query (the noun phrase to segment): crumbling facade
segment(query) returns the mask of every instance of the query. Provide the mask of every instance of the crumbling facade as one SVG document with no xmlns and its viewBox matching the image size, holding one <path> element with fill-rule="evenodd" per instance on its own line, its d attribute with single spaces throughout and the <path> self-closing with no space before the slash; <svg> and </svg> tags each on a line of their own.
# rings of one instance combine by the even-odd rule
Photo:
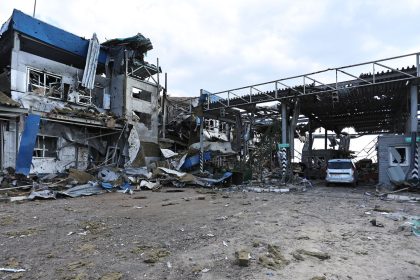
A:
<svg viewBox="0 0 420 280">
<path fill-rule="evenodd" d="M 143 55 L 152 48 L 151 41 L 140 34 L 130 38 L 112 40 L 100 45 L 95 34 L 88 40 L 31 17 L 15 9 L 12 16 L 0 29 L 0 86 L 1 170 L 10 167 L 26 175 L 30 173 L 53 173 L 60 172 L 71 167 L 81 169 L 112 163 L 122 166 L 144 158 L 140 143 L 158 143 L 158 99 L 160 87 L 153 76 L 159 72 L 158 67 L 143 61 Z"/>
</svg>

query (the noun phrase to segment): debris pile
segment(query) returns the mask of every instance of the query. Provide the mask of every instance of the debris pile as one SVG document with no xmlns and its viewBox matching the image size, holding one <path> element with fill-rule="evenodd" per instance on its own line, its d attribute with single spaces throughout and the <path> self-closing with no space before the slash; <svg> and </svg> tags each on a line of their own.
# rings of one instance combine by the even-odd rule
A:
<svg viewBox="0 0 420 280">
<path fill-rule="evenodd" d="M 188 152 L 181 154 L 176 153 L 168 149 L 161 149 L 163 160 L 154 163 L 153 167 L 134 167 L 118 168 L 111 165 L 92 168 L 84 171 L 73 168 L 69 168 L 65 172 L 57 174 L 37 174 L 26 176 L 18 174 L 11 168 L 0 174 L 0 196 L 3 200 L 8 201 L 43 199 L 54 199 L 64 197 L 75 197 L 86 196 L 111 192 L 116 192 L 132 194 L 134 191 L 145 190 L 157 190 L 164 186 L 167 187 L 192 187 L 196 186 L 203 187 L 229 186 L 231 181 L 232 172 L 225 170 L 211 170 L 207 169 L 203 173 L 199 171 L 199 153 L 193 149 Z"/>
</svg>

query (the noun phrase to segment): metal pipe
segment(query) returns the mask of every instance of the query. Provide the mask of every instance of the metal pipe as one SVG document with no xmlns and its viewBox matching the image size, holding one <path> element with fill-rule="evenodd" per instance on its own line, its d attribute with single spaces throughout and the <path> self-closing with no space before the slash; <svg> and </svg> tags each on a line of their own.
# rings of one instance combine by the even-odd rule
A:
<svg viewBox="0 0 420 280">
<path fill-rule="evenodd" d="M 418 119 L 417 121 L 418 102 L 418 89 L 417 85 L 412 85 L 410 88 L 410 116 L 411 122 L 410 131 L 412 132 L 416 132 L 417 134 Z"/>
<path fill-rule="evenodd" d="M 3 170 L 4 166 L 4 123 L 2 122 L 0 122 L 0 171 Z"/>
<path fill-rule="evenodd" d="M 309 140 L 308 155 L 308 168 L 311 169 L 312 167 L 312 152 L 313 138 L 311 124 L 311 120 L 308 121 L 309 136 Z"/>
<path fill-rule="evenodd" d="M 157 68 L 157 97 L 155 98 L 159 98 L 160 96 L 161 89 L 160 85 L 159 64 L 159 58 L 156 58 Z M 163 93 L 162 95 L 161 102 L 160 107 L 161 105 L 161 109 L 163 109 L 164 103 L 163 98 L 164 100 Z M 158 104 L 159 103 L 158 99 L 156 103 Z M 159 136 L 159 133 L 158 134 Z"/>
<path fill-rule="evenodd" d="M 373 65 L 373 83 L 375 83 L 375 74 L 376 76 L 375 71 L 376 71 L 375 68 L 375 64 L 371 64 Z"/>
<path fill-rule="evenodd" d="M 278 97 L 278 84 L 279 83 L 275 82 L 275 99 L 279 98 Z"/>
<path fill-rule="evenodd" d="M 167 73 L 165 73 L 165 77 L 164 82 L 165 84 L 163 94 L 163 99 L 162 97 L 163 103 L 163 126 L 162 124 L 163 135 L 162 133 L 163 138 L 166 138 L 166 127 L 167 109 L 166 103 L 167 93 Z"/>
<path fill-rule="evenodd" d="M 204 125 L 204 116 L 201 116 L 200 119 L 200 172 L 203 173 L 204 171 L 204 137 L 203 133 Z M 203 89 L 200 89 L 200 97 L 204 96 L 203 95 Z"/>
<path fill-rule="evenodd" d="M 287 106 L 285 102 L 283 102 L 281 103 L 282 117 L 282 129 L 281 133 L 282 137 L 282 144 L 286 144 L 287 142 L 287 114 L 286 109 L 287 111 Z"/>
<path fill-rule="evenodd" d="M 34 19 L 35 18 L 36 10 L 36 6 L 37 2 L 38 1 L 34 0 L 34 4 L 33 15 Z"/>
<path fill-rule="evenodd" d="M 328 148 L 328 132 L 326 128 L 323 129 L 325 129 L 325 133 L 324 146 L 325 150 L 329 149 Z"/>
</svg>

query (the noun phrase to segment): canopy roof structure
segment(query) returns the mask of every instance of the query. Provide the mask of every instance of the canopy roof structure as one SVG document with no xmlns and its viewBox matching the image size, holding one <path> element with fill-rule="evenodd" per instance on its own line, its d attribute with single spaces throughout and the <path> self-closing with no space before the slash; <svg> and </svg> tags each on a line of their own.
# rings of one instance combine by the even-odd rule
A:
<svg viewBox="0 0 420 280">
<path fill-rule="evenodd" d="M 353 127 L 358 134 L 404 133 L 406 122 L 409 116 L 409 94 L 410 86 L 419 82 L 419 53 L 406 55 L 342 67 L 334 68 L 259 84 L 213 93 L 208 93 L 209 97 L 204 105 L 204 113 L 215 118 L 226 117 L 239 111 L 243 114 L 252 115 L 254 119 L 266 118 L 266 108 L 259 106 L 264 103 L 280 101 L 289 104 L 290 109 L 299 103 L 300 115 L 311 121 L 311 130 L 322 127 L 339 133 L 343 128 Z M 405 68 L 406 64 L 413 65 Z M 281 110 L 277 110 L 278 116 Z"/>
</svg>

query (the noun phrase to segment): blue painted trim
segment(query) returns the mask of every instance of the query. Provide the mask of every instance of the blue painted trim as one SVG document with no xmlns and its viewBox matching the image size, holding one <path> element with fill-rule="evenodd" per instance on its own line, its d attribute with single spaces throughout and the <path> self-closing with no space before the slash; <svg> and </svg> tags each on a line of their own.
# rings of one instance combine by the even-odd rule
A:
<svg viewBox="0 0 420 280">
<path fill-rule="evenodd" d="M 37 135 L 39 131 L 39 127 L 41 116 L 39 115 L 29 114 L 27 118 L 26 118 L 24 130 L 21 139 L 17 158 L 16 163 L 16 173 L 27 175 L 29 175 L 32 162 L 33 152 L 35 147 Z"/>
</svg>

